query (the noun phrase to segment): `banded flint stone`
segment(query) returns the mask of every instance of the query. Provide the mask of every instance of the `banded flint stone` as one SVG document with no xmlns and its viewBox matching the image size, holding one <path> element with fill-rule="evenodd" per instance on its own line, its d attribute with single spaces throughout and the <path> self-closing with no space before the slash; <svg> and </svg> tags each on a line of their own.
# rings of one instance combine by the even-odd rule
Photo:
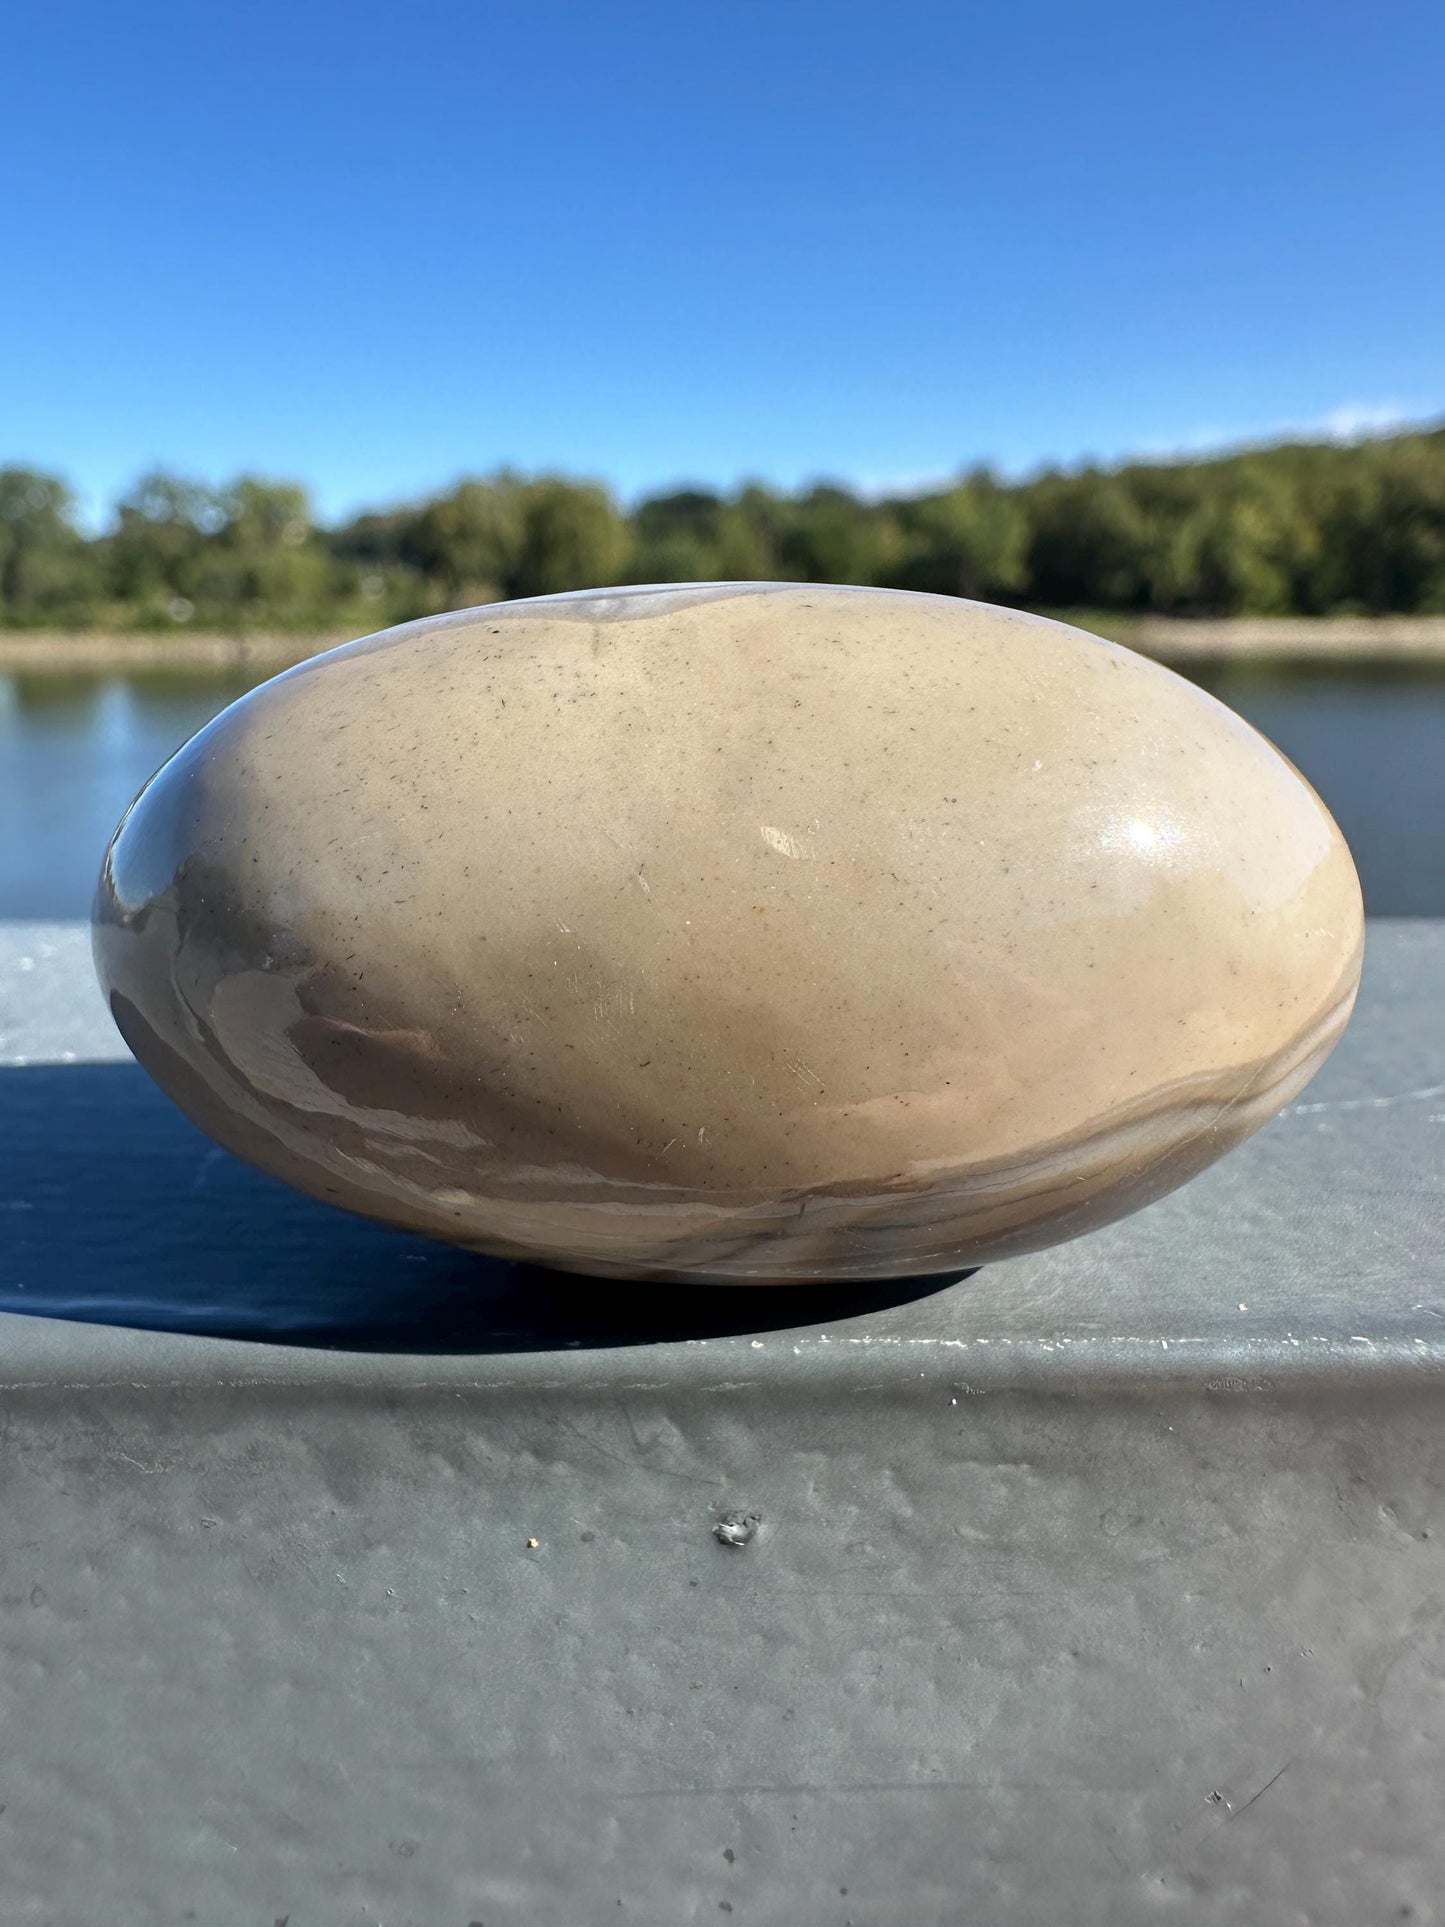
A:
<svg viewBox="0 0 1445 1927">
<path fill-rule="evenodd" d="M 1261 1125 L 1307 1082 L 1345 1026 L 1361 968 L 1361 899 L 1349 851 L 1314 792 L 1262 737 L 1209 697 L 1149 660 L 1060 624 L 950 598 L 809 585 L 712 584 L 601 591 L 470 610 L 364 638 L 280 676 L 227 709 L 160 772 L 124 818 L 106 858 L 94 922 L 98 970 L 125 1040 L 174 1100 L 223 1145 L 323 1199 L 436 1237 L 597 1274 L 687 1280 L 799 1281 L 934 1272 L 1067 1239 L 1159 1197 Z"/>
</svg>

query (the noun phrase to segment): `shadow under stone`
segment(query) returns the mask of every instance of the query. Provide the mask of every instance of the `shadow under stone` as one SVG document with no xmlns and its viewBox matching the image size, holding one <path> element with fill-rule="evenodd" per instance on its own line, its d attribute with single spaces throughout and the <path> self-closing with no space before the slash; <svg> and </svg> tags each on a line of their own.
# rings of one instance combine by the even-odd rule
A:
<svg viewBox="0 0 1445 1927">
<path fill-rule="evenodd" d="M 181 1115 L 133 1062 L 8 1068 L 0 1076 L 0 1309 L 65 1319 L 329 1348 L 405 1352 L 500 1352 L 592 1348 L 830 1325 L 931 1295 L 964 1275 L 801 1287 L 680 1286 L 596 1280 L 468 1253 L 368 1222 L 309 1199 L 216 1148 Z"/>
</svg>

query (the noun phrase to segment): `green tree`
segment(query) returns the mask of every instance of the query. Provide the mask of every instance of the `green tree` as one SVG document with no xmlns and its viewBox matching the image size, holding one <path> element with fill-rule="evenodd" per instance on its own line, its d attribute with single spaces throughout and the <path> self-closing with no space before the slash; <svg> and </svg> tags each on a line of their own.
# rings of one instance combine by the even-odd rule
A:
<svg viewBox="0 0 1445 1927">
<path fill-rule="evenodd" d="M 490 480 L 467 480 L 423 505 L 408 534 L 402 556 L 437 588 L 445 606 L 456 607 L 504 598 L 519 572 L 526 539 L 526 488 L 516 478 L 505 472 Z"/>
<path fill-rule="evenodd" d="M 219 494 L 220 525 L 207 537 L 194 574 L 194 598 L 202 613 L 252 624 L 288 627 L 325 622 L 328 605 L 336 601 L 339 588 L 326 547 L 315 538 L 308 494 L 301 485 L 241 476 Z"/>
<path fill-rule="evenodd" d="M 87 543 L 74 524 L 74 501 L 68 486 L 59 477 L 19 467 L 0 468 L 0 621 L 10 624 L 81 621 L 91 616 L 102 585 L 93 546 Z"/>
<path fill-rule="evenodd" d="M 543 476 L 526 486 L 523 496 L 523 537 L 516 565 L 506 585 L 509 596 L 526 597 L 615 583 L 622 577 L 629 545 L 628 530 L 608 491 L 596 484 L 571 482 L 561 477 Z"/>
<path fill-rule="evenodd" d="M 902 552 L 893 574 L 891 586 L 1010 603 L 1024 590 L 1027 582 L 1029 523 L 1019 492 L 1000 485 L 987 471 L 977 471 L 951 490 L 893 504 L 902 535 Z"/>
<path fill-rule="evenodd" d="M 159 470 L 146 474 L 118 504 L 116 528 L 105 544 L 108 584 L 114 600 L 128 607 L 136 619 L 153 622 L 166 620 L 177 610 L 193 610 L 198 574 L 208 539 L 225 523 L 225 512 L 219 492 L 202 483 Z"/>
<path fill-rule="evenodd" d="M 628 573 L 637 582 L 697 581 L 719 579 L 727 507 L 717 493 L 689 488 L 641 501 L 632 518 L 632 547 Z"/>
<path fill-rule="evenodd" d="M 867 504 L 837 484 L 817 484 L 788 504 L 775 545 L 782 577 L 806 581 L 840 583 L 874 583 L 885 579 L 896 564 L 902 544 L 901 533 L 888 507 Z"/>
<path fill-rule="evenodd" d="M 556 475 L 471 477 L 423 501 L 367 512 L 332 530 L 317 527 L 302 487 L 248 474 L 221 488 L 159 470 L 143 476 L 118 505 L 112 529 L 86 537 L 63 479 L 14 465 L 0 471 L 0 621 L 10 626 L 107 622 L 121 626 L 363 628 L 473 602 L 640 580 L 731 579 L 870 582 L 1053 609 L 1150 610 L 1187 615 L 1445 611 L 1445 427 L 1346 445 L 1312 442 L 1246 450 L 1215 458 L 1050 472 L 1014 485 L 977 470 L 950 488 L 874 503 L 830 483 L 790 495 L 751 482 L 729 495 L 692 487 L 647 498 L 626 518 L 603 486 Z"/>
<path fill-rule="evenodd" d="M 1145 523 L 1123 476 L 1093 468 L 1071 475 L 1055 473 L 1044 476 L 1024 493 L 1029 525 L 1027 580 L 1030 597 L 1046 608 L 1089 607 L 1132 609 L 1142 606 L 1147 579 Z"/>
</svg>

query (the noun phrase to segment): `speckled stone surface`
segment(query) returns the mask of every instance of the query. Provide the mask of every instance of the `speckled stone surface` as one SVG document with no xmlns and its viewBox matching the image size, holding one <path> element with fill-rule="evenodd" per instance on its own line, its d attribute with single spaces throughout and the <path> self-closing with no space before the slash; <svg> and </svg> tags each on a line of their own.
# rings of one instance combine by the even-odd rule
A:
<svg viewBox="0 0 1445 1927">
<path fill-rule="evenodd" d="M 1315 1071 L 1347 1020 L 1360 970 L 1361 901 L 1350 855 L 1315 793 L 1255 731 L 1170 671 L 1069 627 L 953 599 L 798 585 L 709 585 L 600 592 L 468 611 L 352 643 L 267 684 L 216 719 L 156 777 L 116 834 L 97 903 L 96 960 L 118 1024 L 143 1065 L 221 1143 L 322 1198 L 453 1241 L 604 1274 L 768 1281 L 927 1273 L 1040 1247 L 1109 1221 L 1179 1184 L 1277 1112 Z"/>
</svg>

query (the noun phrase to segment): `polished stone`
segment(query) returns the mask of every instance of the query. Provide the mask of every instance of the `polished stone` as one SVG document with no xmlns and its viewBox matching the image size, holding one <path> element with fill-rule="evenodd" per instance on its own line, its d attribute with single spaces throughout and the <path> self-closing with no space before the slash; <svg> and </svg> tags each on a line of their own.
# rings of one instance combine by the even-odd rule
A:
<svg viewBox="0 0 1445 1927">
<path fill-rule="evenodd" d="M 768 1281 L 934 1272 L 1052 1244 L 1118 1217 L 1181 1183 L 1275 1114 L 1317 1069 L 1347 1021 L 1359 976 L 1362 922 L 1355 868 L 1327 811 L 1290 765 L 1235 715 L 1162 667 L 1067 626 L 952 599 L 806 585 L 711 585 L 597 592 L 467 611 L 366 638 L 276 678 L 222 714 L 157 775 L 116 832 L 96 903 L 96 959 L 117 1023 L 139 1059 L 195 1121 L 240 1155 L 331 1202 L 456 1242 L 609 1275 Z"/>
</svg>

